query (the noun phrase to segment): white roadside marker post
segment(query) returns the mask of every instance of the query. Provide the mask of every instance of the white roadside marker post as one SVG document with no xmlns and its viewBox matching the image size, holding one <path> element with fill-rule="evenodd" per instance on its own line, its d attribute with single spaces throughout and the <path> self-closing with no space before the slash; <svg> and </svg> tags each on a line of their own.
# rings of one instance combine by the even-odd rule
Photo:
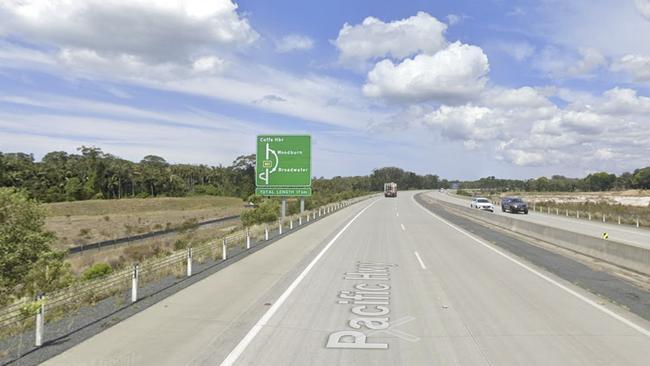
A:
<svg viewBox="0 0 650 366">
<path fill-rule="evenodd" d="M 225 237 L 222 242 L 222 260 L 226 260 L 227 258 L 227 240 Z"/>
<path fill-rule="evenodd" d="M 39 302 L 39 308 L 36 314 L 35 331 L 35 347 L 41 347 L 43 343 L 44 324 L 45 316 L 45 310 L 44 295 L 42 293 L 36 296 L 36 301 Z"/>
<path fill-rule="evenodd" d="M 251 242 L 250 233 L 250 228 L 247 228 L 246 231 L 246 248 L 249 249 L 250 249 Z"/>
<path fill-rule="evenodd" d="M 637 215 L 636 222 L 636 227 L 639 228 L 639 218 Z"/>
<path fill-rule="evenodd" d="M 298 225 L 301 226 L 302 224 L 302 215 L 300 216 L 299 217 Z"/>
<path fill-rule="evenodd" d="M 138 298 L 138 293 L 137 295 L 138 290 L 139 274 L 139 264 L 137 263 L 133 266 L 132 279 L 132 284 L 131 299 L 132 303 L 133 303 L 137 302 Z"/>
<path fill-rule="evenodd" d="M 279 235 L 282 235 L 282 220 L 280 219 L 278 223 L 279 225 Z"/>
<path fill-rule="evenodd" d="M 619 214 L 618 219 L 618 225 L 622 224 L 621 223 L 621 218 Z"/>
<path fill-rule="evenodd" d="M 265 241 L 268 241 L 269 239 L 269 230 L 268 225 L 265 225 Z"/>
<path fill-rule="evenodd" d="M 293 230 L 293 221 L 291 217 L 290 222 L 289 229 L 292 230 Z"/>
<path fill-rule="evenodd" d="M 191 277 L 192 275 L 192 249 L 190 246 L 187 251 L 187 277 Z"/>
</svg>

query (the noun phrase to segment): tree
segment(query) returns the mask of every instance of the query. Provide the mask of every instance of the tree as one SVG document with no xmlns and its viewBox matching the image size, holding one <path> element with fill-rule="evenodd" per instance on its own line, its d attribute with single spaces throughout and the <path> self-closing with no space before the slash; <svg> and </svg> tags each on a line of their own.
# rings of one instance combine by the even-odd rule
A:
<svg viewBox="0 0 650 366">
<path fill-rule="evenodd" d="M 650 189 L 650 166 L 645 168 L 635 170 L 634 175 L 632 179 L 633 185 L 634 183 L 635 188 L 644 189 Z"/>
<path fill-rule="evenodd" d="M 12 188 L 0 188 L 0 299 L 8 300 L 17 285 L 21 283 L 26 275 L 32 271 L 34 264 L 52 252 L 50 244 L 54 238 L 53 234 L 44 230 L 44 214 L 38 203 L 28 198 L 26 193 Z"/>
</svg>

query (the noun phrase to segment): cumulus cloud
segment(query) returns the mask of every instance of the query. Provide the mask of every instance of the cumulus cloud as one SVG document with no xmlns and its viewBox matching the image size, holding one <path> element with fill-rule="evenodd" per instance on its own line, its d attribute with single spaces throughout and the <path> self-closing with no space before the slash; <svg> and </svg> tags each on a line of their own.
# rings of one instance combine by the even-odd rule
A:
<svg viewBox="0 0 650 366">
<path fill-rule="evenodd" d="M 84 58 L 96 63 L 100 59 L 113 59 L 129 57 L 148 64 L 181 63 L 190 64 L 198 56 L 253 43 L 259 35 L 252 29 L 247 20 L 237 13 L 237 5 L 229 0 L 216 0 L 212 1 L 194 0 L 163 1 L 155 0 L 114 0 L 109 2 L 100 0 L 77 1 L 57 0 L 48 1 L 30 0 L 8 0 L 0 3 L 0 19 L 4 20 L 0 26 L 0 34 L 10 35 L 27 39 L 31 42 L 60 48 L 63 53 L 62 57 L 76 57 L 78 61 Z"/>
<path fill-rule="evenodd" d="M 314 45 L 314 41 L 309 37 L 302 35 L 291 34 L 284 37 L 280 40 L 276 42 L 276 50 L 281 53 L 284 53 L 297 50 L 307 50 L 312 49 Z"/>
<path fill-rule="evenodd" d="M 646 82 L 650 81 L 650 57 L 638 55 L 629 54 L 624 56 L 612 64 L 611 69 L 614 71 L 627 73 L 634 81 L 641 82 Z"/>
<path fill-rule="evenodd" d="M 562 108 L 555 105 L 546 96 L 547 91 L 526 87 L 516 89 L 495 88 L 485 91 L 481 99 L 475 102 L 459 105 L 443 105 L 432 111 L 422 108 L 410 110 L 420 113 L 418 121 L 446 139 L 462 142 L 466 148 L 478 149 L 499 159 L 520 166 L 532 166 L 568 164 L 591 166 L 597 161 L 626 164 L 632 161 L 646 160 L 650 153 L 650 122 L 647 117 L 650 113 L 650 98 L 637 95 L 636 91 L 631 89 L 613 88 L 599 95 L 570 96 L 572 101 Z"/>
<path fill-rule="evenodd" d="M 441 101 L 453 101 L 464 100 L 474 97 L 481 92 L 485 85 L 489 69 L 488 58 L 479 47 L 456 42 L 432 55 L 420 54 L 411 59 L 407 59 L 396 65 L 390 60 L 385 60 L 378 62 L 369 73 L 367 82 L 363 88 L 364 94 L 371 97 L 379 97 L 410 101 L 436 100 Z"/>
<path fill-rule="evenodd" d="M 337 38 L 333 43 L 338 49 L 340 53 L 340 60 L 344 63 L 356 62 L 379 58 L 390 57 L 397 59 L 402 59 L 423 52 L 431 55 L 446 46 L 444 34 L 448 26 L 426 12 L 418 12 L 415 16 L 386 23 L 374 17 L 367 17 L 361 24 L 355 25 L 344 24 Z"/>
</svg>

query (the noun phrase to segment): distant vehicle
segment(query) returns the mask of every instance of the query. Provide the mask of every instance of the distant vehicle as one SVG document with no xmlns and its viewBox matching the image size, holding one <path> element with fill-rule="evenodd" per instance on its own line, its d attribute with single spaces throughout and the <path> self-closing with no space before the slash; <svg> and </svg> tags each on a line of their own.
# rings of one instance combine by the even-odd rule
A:
<svg viewBox="0 0 650 366">
<path fill-rule="evenodd" d="M 494 212 L 494 208 L 493 204 L 486 198 L 478 197 L 477 198 L 473 198 L 471 202 L 470 207 L 473 208 Z"/>
<path fill-rule="evenodd" d="M 385 197 L 396 197 L 397 195 L 397 184 L 392 182 L 390 183 L 385 183 L 384 186 L 384 193 Z"/>
<path fill-rule="evenodd" d="M 516 213 L 523 212 L 524 214 L 528 214 L 528 207 L 526 203 L 520 198 L 516 197 L 504 197 L 501 202 L 501 207 L 503 212 L 507 212 Z"/>
</svg>

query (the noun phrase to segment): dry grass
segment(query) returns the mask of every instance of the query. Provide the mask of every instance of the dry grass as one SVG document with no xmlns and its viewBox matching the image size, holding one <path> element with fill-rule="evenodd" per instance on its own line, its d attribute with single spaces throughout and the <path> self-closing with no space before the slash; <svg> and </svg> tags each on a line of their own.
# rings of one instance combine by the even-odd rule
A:
<svg viewBox="0 0 650 366">
<path fill-rule="evenodd" d="M 239 227 L 235 225 L 220 226 L 216 225 L 210 225 L 184 233 L 173 233 L 161 237 L 145 239 L 129 244 L 107 249 L 86 251 L 76 255 L 67 256 L 67 260 L 75 273 L 79 274 L 94 264 L 103 262 L 109 264 L 114 270 L 118 270 L 133 263 L 142 261 L 147 258 L 167 255 L 175 250 L 184 248 L 190 246 L 195 246 L 213 240 L 223 238 Z"/>
<path fill-rule="evenodd" d="M 125 199 L 119 200 L 92 200 L 86 201 L 45 204 L 47 213 L 46 228 L 58 235 L 54 246 L 59 249 L 132 235 L 174 227 L 179 227 L 192 220 L 203 221 L 215 218 L 240 214 L 244 209 L 242 200 L 238 198 L 206 196 L 170 198 Z"/>
</svg>

